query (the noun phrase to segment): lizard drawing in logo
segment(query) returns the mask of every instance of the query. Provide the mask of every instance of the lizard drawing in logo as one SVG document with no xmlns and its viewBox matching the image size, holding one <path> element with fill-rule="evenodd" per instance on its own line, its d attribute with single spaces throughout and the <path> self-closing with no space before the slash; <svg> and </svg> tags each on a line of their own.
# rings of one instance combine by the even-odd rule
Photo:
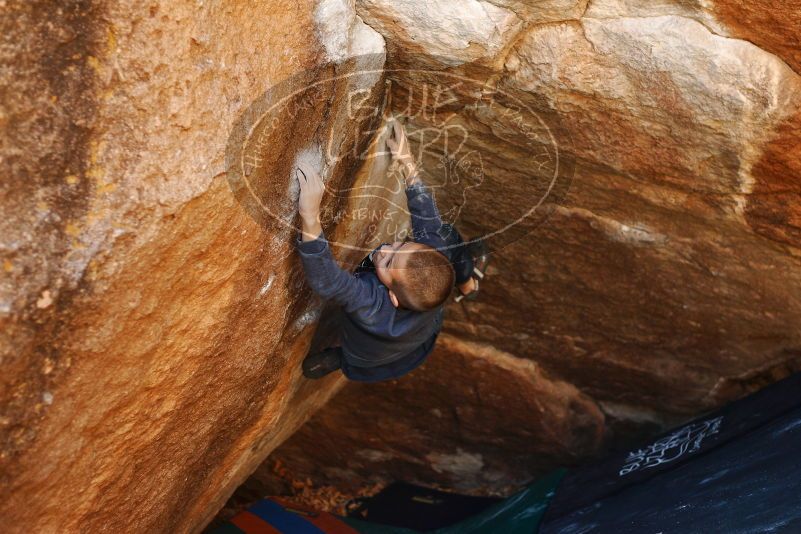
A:
<svg viewBox="0 0 801 534">
<path fill-rule="evenodd" d="M 438 204 L 443 222 L 454 224 L 458 221 L 469 199 L 470 191 L 479 187 L 484 181 L 485 172 L 483 159 L 480 152 L 469 148 L 467 144 L 469 134 L 466 128 L 460 124 L 446 124 L 441 126 L 430 126 L 412 131 L 409 135 L 413 145 L 417 144 L 419 161 L 423 162 L 423 168 L 428 174 L 428 184 Z M 426 167 L 426 161 L 436 161 L 432 166 Z"/>
<path fill-rule="evenodd" d="M 407 124 L 407 135 L 417 168 L 437 203 L 443 222 L 456 223 L 468 201 L 470 191 L 479 187 L 484 181 L 484 162 L 479 151 L 467 149 L 468 131 L 459 123 L 440 126 L 428 126 L 412 129 Z M 390 173 L 390 180 L 368 181 L 352 188 L 329 189 L 337 197 L 356 199 L 373 199 L 394 212 L 408 215 L 404 199 L 404 177 L 399 173 Z M 391 127 L 382 132 L 378 129 L 368 132 L 373 135 L 373 144 L 384 144 L 383 135 L 391 131 Z M 361 156 L 362 160 L 384 156 L 388 151 L 368 149 Z M 326 155 L 325 167 L 331 167 L 342 155 Z M 382 128 L 392 124 L 392 118 Z"/>
<path fill-rule="evenodd" d="M 484 181 L 485 171 L 483 159 L 480 152 L 467 146 L 468 133 L 465 127 L 460 124 L 447 124 L 440 126 L 427 126 L 414 129 L 407 127 L 407 133 L 416 161 L 425 181 L 437 203 L 443 222 L 454 224 L 458 221 L 468 201 L 471 191 L 481 186 Z"/>
</svg>

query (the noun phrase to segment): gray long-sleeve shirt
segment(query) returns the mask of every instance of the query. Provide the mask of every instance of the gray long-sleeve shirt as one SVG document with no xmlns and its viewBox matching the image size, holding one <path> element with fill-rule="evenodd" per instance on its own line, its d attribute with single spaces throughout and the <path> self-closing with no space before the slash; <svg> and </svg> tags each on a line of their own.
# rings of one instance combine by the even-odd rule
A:
<svg viewBox="0 0 801 534">
<path fill-rule="evenodd" d="M 333 258 L 326 237 L 322 233 L 316 240 L 304 242 L 298 239 L 297 246 L 309 285 L 319 296 L 339 303 L 344 311 L 341 323 L 342 345 L 344 358 L 343 371 L 349 379 L 363 381 L 375 381 L 392 379 L 404 375 L 422 363 L 431 351 L 442 324 L 443 310 L 441 306 L 433 310 L 422 312 L 395 307 L 389 299 L 388 290 L 373 272 L 350 273 L 340 268 Z M 438 249 L 450 258 L 448 249 L 438 232 L 442 224 L 438 211 L 430 193 L 421 182 L 406 188 L 408 207 L 410 213 L 414 240 Z"/>
</svg>

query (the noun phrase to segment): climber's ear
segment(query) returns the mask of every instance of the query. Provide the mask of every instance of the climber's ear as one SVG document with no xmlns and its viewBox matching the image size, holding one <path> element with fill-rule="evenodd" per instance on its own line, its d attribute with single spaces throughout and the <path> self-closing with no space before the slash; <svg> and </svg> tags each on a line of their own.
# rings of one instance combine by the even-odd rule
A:
<svg viewBox="0 0 801 534">
<path fill-rule="evenodd" d="M 395 293 L 391 290 L 389 290 L 389 297 L 394 306 L 397 308 L 399 307 L 399 302 L 397 297 Z"/>
</svg>

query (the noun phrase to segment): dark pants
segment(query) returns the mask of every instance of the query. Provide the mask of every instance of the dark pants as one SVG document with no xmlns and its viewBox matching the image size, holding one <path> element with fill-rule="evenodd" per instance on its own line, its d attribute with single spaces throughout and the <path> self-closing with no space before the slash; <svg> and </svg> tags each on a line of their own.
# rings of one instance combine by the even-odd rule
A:
<svg viewBox="0 0 801 534">
<path fill-rule="evenodd" d="M 461 285 L 469 280 L 473 272 L 473 260 L 470 254 L 467 246 L 458 232 L 452 225 L 445 223 L 441 226 L 439 233 L 449 248 L 446 254 L 450 259 L 455 271 L 455 281 L 457 285 Z"/>
</svg>

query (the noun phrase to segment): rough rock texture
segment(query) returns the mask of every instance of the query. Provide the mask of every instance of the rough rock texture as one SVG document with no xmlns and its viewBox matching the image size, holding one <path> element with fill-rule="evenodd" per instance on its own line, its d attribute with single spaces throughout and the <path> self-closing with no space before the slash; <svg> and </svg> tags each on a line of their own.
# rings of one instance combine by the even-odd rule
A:
<svg viewBox="0 0 801 534">
<path fill-rule="evenodd" d="M 100 0 L 64 3 L 5 1 L 0 6 L 0 103 L 2 187 L 0 314 L 2 373 L 0 377 L 0 521 L 10 531 L 197 531 L 248 474 L 343 384 L 336 376 L 314 384 L 300 379 L 298 364 L 310 345 L 330 342 L 327 324 L 311 339 L 323 305 L 307 290 L 292 251 L 293 186 L 289 171 L 299 157 L 321 166 L 334 193 L 326 199 L 326 230 L 341 244 L 369 246 L 398 233 L 402 221 L 369 214 L 398 200 L 376 132 L 382 117 L 353 112 L 353 89 L 371 106 L 387 100 L 395 111 L 409 116 L 408 128 L 443 212 L 470 236 L 489 234 L 496 258 L 480 302 L 450 307 L 442 345 L 426 367 L 394 385 L 350 387 L 285 446 L 299 471 L 352 484 L 355 476 L 402 477 L 475 491 L 499 491 L 557 464 L 570 463 L 725 402 L 796 368 L 801 355 L 801 93 L 797 2 L 594 0 L 397 1 L 387 0 L 161 4 Z M 256 121 L 272 102 L 264 90 L 298 72 L 302 83 L 319 82 L 271 120 Z M 364 253 L 357 248 L 339 248 L 339 259 L 350 265 Z M 355 424 L 366 405 L 376 430 Z M 449 87 L 441 100 L 425 90 L 437 84 Z M 364 186 L 378 187 L 379 195 L 351 195 Z M 242 147 L 242 161 L 230 157 L 231 142 Z M 329 80 L 366 67 L 376 72 Z"/>
<path fill-rule="evenodd" d="M 228 187 L 224 154 L 235 120 L 274 83 L 301 71 L 317 81 L 357 68 L 345 61 L 337 73 L 327 62 L 373 51 L 380 73 L 384 39 L 357 19 L 352 5 L 319 6 L 312 2 L 253 2 L 234 4 L 173 2 L 167 5 L 109 0 L 104 2 L 3 2 L 0 7 L 3 45 L 0 89 L 2 140 L 0 330 L 2 334 L 0 392 L 0 518 L 4 532 L 178 532 L 199 530 L 252 470 L 341 384 L 336 379 L 312 386 L 301 379 L 299 363 L 308 348 L 322 304 L 307 290 L 291 245 L 292 231 L 271 219 L 258 224 Z M 275 213 L 292 216 L 290 167 L 295 159 L 332 139 L 343 152 L 364 150 L 370 140 L 360 133 L 381 117 L 348 117 L 347 91 L 359 85 L 377 103 L 384 90 L 380 75 L 371 80 L 349 78 L 321 83 L 295 118 L 267 136 L 261 164 L 251 183 L 276 192 L 263 197 Z M 357 174 L 360 162 L 347 156 L 328 168 L 329 184 L 340 187 L 369 180 L 376 160 Z M 355 244 L 359 238 L 350 222 L 344 220 L 331 234 Z"/>
<path fill-rule="evenodd" d="M 530 473 L 578 460 L 595 451 L 604 436 L 604 417 L 596 404 L 570 384 L 547 377 L 535 362 L 504 353 L 484 345 L 460 341 L 450 335 L 442 335 L 435 353 L 425 365 L 405 379 L 374 385 L 350 384 L 278 450 L 256 476 L 271 477 L 271 462 L 278 460 L 293 473 L 320 473 L 344 490 L 352 490 L 370 483 L 400 479 L 464 490 L 486 487 L 515 487 L 526 482 Z"/>
<path fill-rule="evenodd" d="M 298 476 L 346 486 L 364 478 L 404 478 L 472 491 L 502 491 L 511 483 L 633 441 L 742 395 L 801 367 L 801 211 L 801 92 L 797 3 L 689 2 L 622 0 L 594 0 L 585 5 L 491 2 L 523 19 L 523 26 L 503 26 L 466 48 L 451 23 L 432 28 L 431 18 L 447 10 L 432 2 L 423 10 L 408 9 L 401 23 L 395 16 L 396 2 L 359 1 L 357 12 L 387 38 L 393 107 L 410 115 L 409 130 L 421 153 L 430 184 L 452 184 L 438 191 L 439 206 L 469 235 L 482 235 L 501 226 L 520 205 L 538 197 L 549 168 L 530 156 L 542 150 L 551 160 L 557 149 L 571 165 L 568 187 L 542 204 L 542 213 L 493 238 L 494 265 L 479 302 L 450 306 L 446 319 L 447 341 L 420 371 L 396 384 L 370 388 L 351 384 L 273 455 Z M 532 384 L 505 381 L 488 353 L 535 362 L 550 382 L 576 388 L 582 401 L 579 413 L 555 408 L 548 393 L 535 393 L 553 414 L 544 420 L 530 409 Z M 446 143 L 430 143 L 429 130 L 466 132 L 454 160 L 474 151 L 481 154 L 484 174 L 466 187 L 447 177 L 440 160 Z M 540 117 L 555 140 L 549 150 L 540 131 L 528 145 L 511 109 L 529 109 L 529 123 Z M 477 81 L 452 88 L 454 102 L 439 106 L 421 88 L 455 84 L 456 74 Z M 541 432 L 544 421 L 554 426 L 605 425 L 605 433 Z M 471 1 L 446 8 L 473 17 Z M 429 58 L 450 46 L 457 61 Z M 492 96 L 472 107 L 479 84 Z M 445 387 L 452 402 L 446 410 L 439 389 Z M 476 404 L 498 407 L 489 413 L 474 409 Z M 475 391 L 480 401 L 465 397 L 464 391 Z M 444 415 L 442 421 L 431 418 L 434 408 Z M 461 348 L 454 357 L 454 339 Z"/>
</svg>

